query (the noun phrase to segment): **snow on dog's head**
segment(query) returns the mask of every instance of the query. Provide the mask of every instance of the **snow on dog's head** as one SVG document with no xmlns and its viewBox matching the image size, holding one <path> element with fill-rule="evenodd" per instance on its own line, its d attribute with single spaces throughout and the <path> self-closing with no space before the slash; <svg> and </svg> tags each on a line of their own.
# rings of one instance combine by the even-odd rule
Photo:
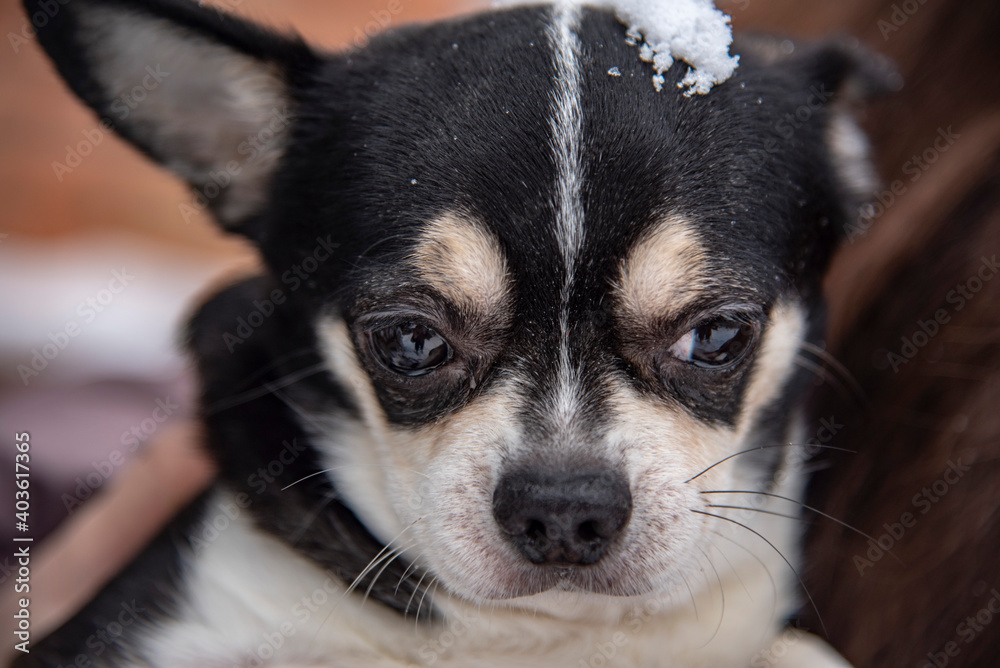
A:
<svg viewBox="0 0 1000 668">
<path fill-rule="evenodd" d="M 717 9 L 711 0 L 592 0 L 582 3 L 577 0 L 564 0 L 558 4 L 581 4 L 613 10 L 620 21 L 629 28 L 625 39 L 639 47 L 639 58 L 652 64 L 655 73 L 652 78 L 654 87 L 660 92 L 665 81 L 663 74 L 677 59 L 687 63 L 691 68 L 678 86 L 685 89 L 685 95 L 706 94 L 716 85 L 729 79 L 738 67 L 739 57 L 730 55 L 729 48 L 733 40 L 729 16 Z M 516 0 L 500 0 L 499 6 L 522 4 Z"/>
</svg>

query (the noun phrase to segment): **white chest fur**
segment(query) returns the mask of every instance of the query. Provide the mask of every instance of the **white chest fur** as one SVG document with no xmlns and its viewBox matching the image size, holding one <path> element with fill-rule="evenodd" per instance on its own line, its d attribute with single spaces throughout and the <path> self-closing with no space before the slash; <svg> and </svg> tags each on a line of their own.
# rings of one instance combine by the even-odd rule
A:
<svg viewBox="0 0 1000 668">
<path fill-rule="evenodd" d="M 178 619 L 148 632 L 145 648 L 152 666 L 342 666 L 346 668 L 384 666 L 503 666 L 587 668 L 606 666 L 650 667 L 659 666 L 746 666 L 749 655 L 753 666 L 798 665 L 814 667 L 846 665 L 836 655 L 825 660 L 813 637 L 780 635 L 779 620 L 787 610 L 794 575 L 765 543 L 729 535 L 717 541 L 700 578 L 675 596 L 652 599 L 620 599 L 569 592 L 537 596 L 520 608 L 473 607 L 438 590 L 431 593 L 444 618 L 437 625 L 419 626 L 374 601 L 363 601 L 360 593 L 345 595 L 345 585 L 284 544 L 257 529 L 245 512 L 188 560 Z M 784 524 L 776 523 L 768 532 L 789 547 L 794 540 Z M 209 506 L 214 509 L 229 502 L 221 492 Z"/>
</svg>

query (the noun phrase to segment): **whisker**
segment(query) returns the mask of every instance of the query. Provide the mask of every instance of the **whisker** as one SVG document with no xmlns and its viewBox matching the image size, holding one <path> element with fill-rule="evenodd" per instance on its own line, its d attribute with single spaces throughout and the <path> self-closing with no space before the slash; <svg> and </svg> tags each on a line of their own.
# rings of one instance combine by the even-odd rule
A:
<svg viewBox="0 0 1000 668">
<path fill-rule="evenodd" d="M 753 597 L 739 573 L 727 556 L 713 541 L 709 540 L 709 546 L 716 549 L 720 555 L 726 562 L 732 572 L 740 583 L 744 590 L 747 594 L 749 599 L 753 602 Z"/>
<path fill-rule="evenodd" d="M 712 642 L 717 636 L 723 623 L 725 612 L 725 596 L 724 589 L 721 578 L 716 568 L 707 553 L 698 546 L 698 551 L 702 553 L 705 557 L 712 569 L 716 577 L 719 587 L 722 608 L 720 616 L 712 635 L 705 644 L 706 646 Z"/>
<path fill-rule="evenodd" d="M 357 587 L 365 576 L 381 563 L 388 559 L 390 563 L 394 559 L 403 553 L 394 549 L 390 551 L 391 545 L 419 520 L 424 518 L 422 516 L 406 527 L 395 537 L 386 544 L 353 581 L 339 598 L 332 604 L 329 612 L 317 629 L 312 640 L 317 638 L 322 629 L 328 622 L 336 610 L 343 602 Z M 384 572 L 385 566 L 376 576 L 366 591 L 362 604 L 366 600 L 379 576 Z M 410 545 L 402 550 L 409 549 Z"/>
<path fill-rule="evenodd" d="M 415 544 L 413 541 L 406 546 L 394 550 L 395 554 L 392 557 L 385 561 L 381 568 L 376 574 L 368 586 L 362 599 L 362 606 L 370 595 L 373 588 L 378 580 L 389 566 L 397 559 L 402 556 L 405 550 L 412 548 Z"/>
<path fill-rule="evenodd" d="M 291 487 L 299 483 L 312 478 L 319 475 L 333 471 L 337 467 L 333 467 L 315 472 L 305 476 L 279 489 L 279 491 L 285 491 Z"/>
<path fill-rule="evenodd" d="M 298 530 L 290 536 L 292 546 L 297 545 L 311 525 L 320 517 L 323 512 L 332 502 L 338 498 L 337 493 L 326 493 L 321 500 L 316 506 L 315 510 L 309 515 Z"/>
<path fill-rule="evenodd" d="M 273 388 L 273 394 L 295 413 L 319 432 L 322 433 L 326 431 L 325 427 L 321 424 L 309 413 L 295 402 L 283 392 L 278 391 L 284 388 Z M 266 382 L 264 386 L 270 386 Z"/>
<path fill-rule="evenodd" d="M 760 564 L 765 574 L 768 578 L 772 586 L 772 599 L 771 610 L 768 617 L 773 620 L 775 618 L 777 610 L 777 599 L 778 597 L 776 584 L 767 565 L 758 555 L 748 548 L 732 538 L 709 526 L 709 531 L 744 551 Z M 768 635 L 768 631 L 766 627 L 761 637 L 761 641 Z M 723 552 L 716 546 L 717 551 Z"/>
<path fill-rule="evenodd" d="M 422 595 L 418 605 L 415 618 L 419 621 L 420 617 L 420 612 L 424 601 L 427 595 L 430 591 L 432 587 L 436 590 L 440 580 L 439 576 L 435 576 Z M 433 601 L 433 595 L 432 598 Z"/>
<path fill-rule="evenodd" d="M 373 570 L 385 561 L 391 558 L 396 554 L 396 550 L 391 548 L 387 545 L 377 554 L 351 583 L 345 592 L 342 598 L 351 593 L 359 586 L 362 579 Z"/>
<path fill-rule="evenodd" d="M 728 456 L 720 460 L 688 479 L 684 481 L 685 484 L 689 483 L 719 465 L 738 456 L 762 450 L 787 447 L 813 447 L 821 449 L 835 450 L 852 454 L 857 454 L 856 451 L 851 450 L 834 446 L 805 443 L 784 443 L 786 444 L 764 445 L 744 450 Z"/>
<path fill-rule="evenodd" d="M 706 507 L 713 508 L 721 508 L 728 509 L 745 510 L 780 517 L 797 521 L 806 521 L 800 517 L 763 509 L 759 509 L 746 506 L 727 505 L 717 504 L 706 504 Z"/>
<path fill-rule="evenodd" d="M 877 542 L 875 538 L 855 527 L 837 518 L 807 504 L 792 498 L 768 492 L 748 490 L 714 490 L 710 491 L 703 491 L 699 494 L 753 494 L 783 500 L 800 506 L 803 508 L 832 521 L 865 538 L 872 541 Z M 905 567 L 905 563 L 890 551 L 886 552 L 901 565 Z"/>
<path fill-rule="evenodd" d="M 694 610 L 696 621 L 700 623 L 700 617 L 696 601 L 693 592 L 687 579 L 686 575 L 682 575 L 682 580 L 689 593 L 692 604 Z"/>
<path fill-rule="evenodd" d="M 390 554 L 392 544 L 396 541 L 407 531 L 423 518 L 421 517 L 415 520 L 405 527 L 393 539 L 389 541 L 359 574 L 347 589 L 342 597 L 343 598 L 356 589 L 362 579 L 384 559 Z"/>
<path fill-rule="evenodd" d="M 768 539 L 762 534 L 740 522 L 724 516 L 693 509 L 689 509 L 693 513 L 700 514 L 730 522 L 747 530 L 756 535 L 767 543 L 782 559 L 792 571 L 809 600 L 811 605 L 816 613 L 822 627 L 825 636 L 829 637 L 829 634 L 816 604 L 811 594 L 797 571 L 791 563 L 779 549 Z"/>
<path fill-rule="evenodd" d="M 411 561 L 400 577 L 394 590 L 394 595 L 398 595 L 399 588 L 411 573 L 415 573 L 418 567 L 417 564 L 424 555 L 422 551 L 416 558 Z"/>
<path fill-rule="evenodd" d="M 230 409 L 266 395 L 274 393 L 276 389 L 282 389 L 313 375 L 326 371 L 327 367 L 322 362 L 282 376 L 275 381 L 263 383 L 261 387 L 218 401 L 206 407 L 204 415 L 213 415 L 224 410 Z"/>
<path fill-rule="evenodd" d="M 287 353 L 274 357 L 270 362 L 258 368 L 253 372 L 243 378 L 241 384 L 245 386 L 255 383 L 258 379 L 265 377 L 271 371 L 276 369 L 294 359 L 311 354 L 315 354 L 315 348 L 310 346 L 304 346 Z"/>
<path fill-rule="evenodd" d="M 841 379 L 849 388 L 862 405 L 867 407 L 870 406 L 870 401 L 866 393 L 860 384 L 848 368 L 833 356 L 830 352 L 819 346 L 807 341 L 800 343 L 800 347 L 806 351 L 811 353 L 825 362 L 835 371 L 839 374 Z"/>
<path fill-rule="evenodd" d="M 380 557 L 376 556 L 362 572 L 352 583 L 338 599 L 320 626 L 320 630 L 327 623 L 335 610 L 344 600 L 348 595 L 354 591 L 364 575 L 383 561 L 388 560 L 383 568 L 375 577 L 362 598 L 362 606 L 370 594 L 375 583 L 384 571 L 387 565 L 403 553 L 394 550 Z M 313 639 L 318 638 L 319 629 Z M 380 554 L 385 551 L 385 547 L 383 550 Z M 405 550 L 412 546 L 408 546 Z"/>
<path fill-rule="evenodd" d="M 404 618 L 408 612 L 410 606 L 415 595 L 419 591 L 424 580 L 429 573 L 426 569 L 422 574 L 409 598 L 406 606 L 404 610 Z M 419 614 L 415 621 L 419 624 Z"/>
<path fill-rule="evenodd" d="M 380 238 L 359 254 L 353 258 L 352 265 L 356 268 L 360 267 L 360 260 L 364 258 L 365 255 L 379 245 L 389 241 L 402 238 L 406 238 L 407 235 L 401 233 L 395 235 L 385 236 Z"/>
<path fill-rule="evenodd" d="M 852 398 L 866 409 L 870 409 L 870 403 L 864 394 L 858 395 L 850 390 L 836 375 L 829 373 L 823 366 L 805 358 L 800 355 L 796 355 L 794 362 L 801 367 L 809 371 L 815 375 L 823 382 L 827 382 L 843 396 Z"/>
<path fill-rule="evenodd" d="M 307 475 L 281 488 L 280 491 L 284 491 L 304 481 L 319 475 L 337 470 L 356 468 L 374 468 L 387 469 L 392 468 L 410 472 L 424 477 L 430 479 L 428 475 L 410 468 L 401 466 L 388 464 L 382 465 L 375 465 L 351 464 L 327 468 Z"/>
</svg>

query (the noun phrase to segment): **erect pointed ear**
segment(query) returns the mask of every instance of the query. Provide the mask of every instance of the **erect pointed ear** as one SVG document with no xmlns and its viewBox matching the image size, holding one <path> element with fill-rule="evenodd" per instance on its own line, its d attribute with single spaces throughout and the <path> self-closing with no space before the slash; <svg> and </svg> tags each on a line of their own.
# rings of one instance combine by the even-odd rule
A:
<svg viewBox="0 0 1000 668">
<path fill-rule="evenodd" d="M 757 35 L 743 35 L 734 40 L 734 52 L 765 65 L 783 68 L 802 86 L 810 91 L 810 101 L 819 100 L 828 112 L 816 117 L 826 122 L 823 130 L 829 160 L 848 222 L 844 231 L 851 236 L 862 206 L 872 201 L 880 181 L 871 163 L 869 140 L 856 121 L 868 100 L 899 90 L 904 83 L 891 60 L 862 46 L 855 38 L 841 37 L 814 43 L 797 43 L 785 38 Z"/>
<path fill-rule="evenodd" d="M 834 174 L 841 192 L 848 218 L 843 231 L 852 239 L 864 206 L 874 198 L 880 184 L 880 180 L 872 163 L 869 138 L 857 122 L 868 100 L 900 90 L 904 80 L 889 59 L 860 45 L 857 39 L 842 37 L 804 49 L 795 65 L 803 70 L 807 81 L 819 83 L 832 93 L 828 124 L 825 130 L 826 145 Z"/>
<path fill-rule="evenodd" d="M 837 100 L 849 99 L 855 101 L 861 101 L 898 90 L 902 85 L 902 79 L 889 59 L 862 46 L 856 38 L 840 36 L 817 42 L 799 42 L 777 36 L 745 33 L 734 37 L 733 52 L 752 58 L 765 65 L 778 65 L 800 71 L 806 81 L 826 86 Z"/>
<path fill-rule="evenodd" d="M 199 202 L 207 205 L 225 228 L 252 235 L 252 221 L 264 205 L 271 176 L 282 157 L 294 114 L 294 89 L 320 61 L 300 39 L 285 37 L 214 9 L 183 0 L 23 0 L 28 13 L 33 19 L 39 40 L 72 90 L 98 113 L 100 119 L 148 155 L 185 179 L 200 193 Z"/>
</svg>

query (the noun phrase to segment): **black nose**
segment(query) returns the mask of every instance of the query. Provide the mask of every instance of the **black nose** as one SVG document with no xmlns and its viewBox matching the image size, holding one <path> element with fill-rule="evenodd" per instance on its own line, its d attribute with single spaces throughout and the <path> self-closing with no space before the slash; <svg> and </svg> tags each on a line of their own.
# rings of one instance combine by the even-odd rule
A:
<svg viewBox="0 0 1000 668">
<path fill-rule="evenodd" d="M 617 473 L 608 471 L 600 473 L 570 474 L 541 474 L 526 472 L 508 474 L 501 479 L 494 492 L 493 511 L 497 523 L 527 559 L 536 564 L 586 565 L 595 563 L 603 557 L 608 547 L 627 525 L 631 514 L 632 502 L 627 481 Z"/>
</svg>

